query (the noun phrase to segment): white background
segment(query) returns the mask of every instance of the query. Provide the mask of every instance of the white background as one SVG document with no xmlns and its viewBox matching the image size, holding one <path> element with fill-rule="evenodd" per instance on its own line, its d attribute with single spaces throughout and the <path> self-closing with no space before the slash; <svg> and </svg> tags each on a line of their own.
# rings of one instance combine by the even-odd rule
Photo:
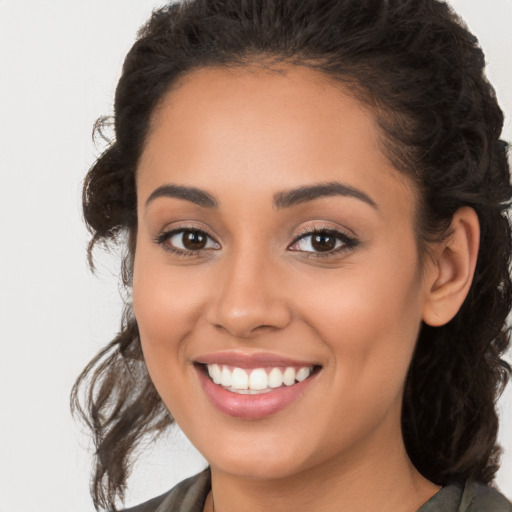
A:
<svg viewBox="0 0 512 512">
<path fill-rule="evenodd" d="M 117 331 L 120 309 L 116 259 L 101 254 L 97 278 L 88 273 L 85 257 L 86 233 L 81 219 L 80 196 L 83 176 L 98 154 L 91 140 L 91 128 L 96 117 L 110 113 L 116 83 L 124 55 L 133 42 L 137 28 L 145 21 L 152 8 L 162 3 L 149 0 L 0 0 L 0 395 L 0 512 L 82 512 L 94 510 L 88 494 L 90 443 L 69 415 L 68 398 L 72 382 L 86 363 Z M 451 2 L 478 36 L 489 60 L 488 73 L 497 89 L 499 100 L 508 117 L 504 138 L 512 139 L 512 0 L 455 0 Z M 178 432 L 153 447 L 146 447 L 130 483 L 127 504 L 136 504 L 168 489 L 178 480 L 203 468 L 203 462 Z M 512 385 L 499 402 L 502 413 L 501 441 L 506 451 L 498 483 L 505 495 L 512 497 Z"/>
</svg>

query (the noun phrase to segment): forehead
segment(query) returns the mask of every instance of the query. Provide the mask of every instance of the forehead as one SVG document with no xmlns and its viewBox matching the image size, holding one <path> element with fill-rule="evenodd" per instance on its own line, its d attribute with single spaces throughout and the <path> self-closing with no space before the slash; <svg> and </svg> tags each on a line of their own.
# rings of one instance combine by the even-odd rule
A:
<svg viewBox="0 0 512 512">
<path fill-rule="evenodd" d="M 180 78 L 166 94 L 153 113 L 150 125 L 149 140 L 158 132 L 177 130 L 182 138 L 191 135 L 197 140 L 203 140 L 214 132 L 231 136 L 234 146 L 241 138 L 259 134 L 261 143 L 274 141 L 275 132 L 280 131 L 282 136 L 286 135 L 304 143 L 307 138 L 316 142 L 314 136 L 321 136 L 328 142 L 344 143 L 349 138 L 338 130 L 341 126 L 355 134 L 367 134 L 365 140 L 377 148 L 381 135 L 373 111 L 354 98 L 348 91 L 321 72 L 309 68 L 284 64 L 273 68 L 258 66 L 228 68 L 212 67 L 197 69 Z M 236 128 L 243 128 L 243 132 L 236 138 Z M 261 137 L 264 130 L 269 137 Z"/>
<path fill-rule="evenodd" d="M 379 194 L 386 181 L 391 181 L 403 190 L 412 188 L 412 183 L 391 165 L 382 150 L 382 134 L 372 109 L 362 103 L 339 84 L 317 71 L 303 67 L 283 65 L 279 68 L 248 67 L 244 68 L 206 68 L 193 71 L 179 80 L 166 95 L 154 112 L 149 133 L 138 171 L 139 197 L 146 196 L 155 188 L 169 181 L 213 190 L 221 184 L 229 184 L 233 190 L 251 189 L 254 193 L 264 189 L 273 194 L 280 189 L 292 188 L 314 182 L 350 181 L 350 185 Z"/>
</svg>

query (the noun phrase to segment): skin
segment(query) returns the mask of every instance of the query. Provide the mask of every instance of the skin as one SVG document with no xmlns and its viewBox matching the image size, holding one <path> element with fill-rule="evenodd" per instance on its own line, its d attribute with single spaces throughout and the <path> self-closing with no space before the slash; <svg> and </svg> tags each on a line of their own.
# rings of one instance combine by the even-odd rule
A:
<svg viewBox="0 0 512 512">
<path fill-rule="evenodd" d="M 461 212 L 454 221 L 452 237 L 421 264 L 414 227 L 416 192 L 410 181 L 391 166 L 381 151 L 381 134 L 372 112 L 316 71 L 284 67 L 279 72 L 253 68 L 230 70 L 206 68 L 189 74 L 169 92 L 156 111 L 137 173 L 138 225 L 134 266 L 133 301 L 146 363 L 157 390 L 178 424 L 211 465 L 212 489 L 204 510 L 233 511 L 414 511 L 439 489 L 417 472 L 406 453 L 399 425 L 404 382 L 422 320 L 441 325 L 455 313 L 469 288 L 478 240 L 478 224 L 471 210 Z M 194 363 L 201 355 L 222 351 L 250 354 L 264 352 L 320 364 L 321 369 L 302 395 L 285 409 L 262 419 L 249 420 L 228 416 L 213 406 L 202 389 Z M 274 205 L 275 194 L 301 187 L 336 181 L 364 193 L 374 204 L 357 197 L 333 195 L 279 208 Z M 178 237 L 162 239 L 162 234 L 177 228 L 202 230 L 212 238 L 206 250 L 177 254 L 170 251 Z M 303 236 L 314 228 L 336 230 L 358 242 L 351 246 L 339 241 L 340 251 L 316 254 Z M 147 202 L 156 189 L 169 184 L 199 188 L 214 197 L 218 207 L 205 207 L 181 198 L 161 196 Z"/>
</svg>

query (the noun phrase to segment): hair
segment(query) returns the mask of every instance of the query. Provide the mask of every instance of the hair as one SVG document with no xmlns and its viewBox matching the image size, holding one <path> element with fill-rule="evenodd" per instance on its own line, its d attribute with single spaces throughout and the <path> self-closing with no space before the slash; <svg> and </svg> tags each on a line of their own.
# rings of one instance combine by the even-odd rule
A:
<svg viewBox="0 0 512 512">
<path fill-rule="evenodd" d="M 135 176 L 154 110 L 179 78 L 195 69 L 214 66 L 239 67 L 262 63 L 307 66 L 341 84 L 373 109 L 383 133 L 385 152 L 392 164 L 415 182 L 420 194 L 416 224 L 420 252 L 425 243 L 444 236 L 455 211 L 467 205 L 478 213 L 481 241 L 474 279 L 467 298 L 453 320 L 441 327 L 422 326 L 406 381 L 402 413 L 403 436 L 410 459 L 426 478 L 440 485 L 467 478 L 491 483 L 499 464 L 497 400 L 510 375 L 510 368 L 502 358 L 510 342 L 506 321 L 512 302 L 510 273 L 511 229 L 507 213 L 512 195 L 506 143 L 499 139 L 504 118 L 484 73 L 485 59 L 476 39 L 446 3 L 435 0 L 195 0 L 169 5 L 154 12 L 126 57 L 115 95 L 113 140 L 87 173 L 83 191 L 83 212 L 92 236 L 88 251 L 90 265 L 95 244 L 125 246 L 121 279 L 130 293 L 137 221 Z M 116 501 L 123 498 L 135 448 L 142 439 L 161 434 L 174 422 L 153 386 L 144 363 L 136 320 L 127 300 L 119 335 L 86 366 L 72 390 L 72 408 L 91 427 L 96 449 L 91 491 L 96 509 L 116 510 Z"/>
</svg>

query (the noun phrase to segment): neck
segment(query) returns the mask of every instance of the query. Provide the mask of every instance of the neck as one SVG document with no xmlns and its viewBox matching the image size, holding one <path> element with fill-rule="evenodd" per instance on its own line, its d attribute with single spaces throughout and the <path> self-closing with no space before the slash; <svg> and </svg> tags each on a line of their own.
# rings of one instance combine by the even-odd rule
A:
<svg viewBox="0 0 512 512">
<path fill-rule="evenodd" d="M 282 512 L 336 512 L 343 510 L 354 512 L 365 512 L 372 510 L 399 512 L 414 512 L 440 489 L 421 476 L 414 467 L 406 453 L 401 436 L 399 438 L 387 439 L 385 443 L 370 443 L 365 446 L 351 448 L 350 452 L 334 458 L 295 474 L 277 479 L 258 479 L 235 476 L 212 467 L 212 491 L 204 511 L 223 512 L 232 512 L 242 510 L 246 512 L 261 512 L 271 510 L 278 510 Z"/>
</svg>

